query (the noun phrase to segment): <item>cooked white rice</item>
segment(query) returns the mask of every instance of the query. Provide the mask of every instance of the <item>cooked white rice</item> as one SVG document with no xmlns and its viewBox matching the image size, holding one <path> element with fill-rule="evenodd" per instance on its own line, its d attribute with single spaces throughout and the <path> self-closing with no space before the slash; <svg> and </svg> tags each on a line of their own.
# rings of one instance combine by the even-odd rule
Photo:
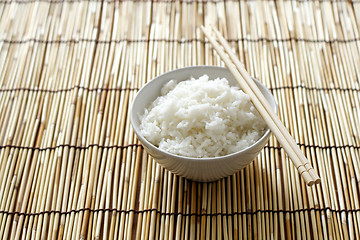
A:
<svg viewBox="0 0 360 240">
<path fill-rule="evenodd" d="M 248 96 L 243 91 L 236 87 L 231 87 L 225 78 L 210 80 L 208 76 L 204 75 L 198 79 L 194 79 L 178 82 L 172 80 L 165 85 L 161 91 L 161 95 L 146 109 L 144 114 L 140 116 L 141 126 L 140 124 L 141 132 L 145 138 L 153 144 L 166 151 L 178 155 L 201 158 L 206 157 L 216 157 L 230 154 L 236 152 L 245 148 L 256 142 L 264 133 L 266 128 L 266 124 L 252 104 Z"/>
</svg>

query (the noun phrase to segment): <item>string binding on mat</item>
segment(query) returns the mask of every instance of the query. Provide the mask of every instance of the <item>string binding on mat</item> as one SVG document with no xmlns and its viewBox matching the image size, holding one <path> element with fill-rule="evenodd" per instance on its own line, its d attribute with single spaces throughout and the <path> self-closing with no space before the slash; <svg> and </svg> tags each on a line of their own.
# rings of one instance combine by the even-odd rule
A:
<svg viewBox="0 0 360 240">
<path fill-rule="evenodd" d="M 106 149 L 116 148 L 121 149 L 123 149 L 131 147 L 139 147 L 143 149 L 143 146 L 140 144 L 118 145 L 114 145 L 106 146 L 98 144 L 90 144 L 86 146 L 79 146 L 68 144 L 62 144 L 52 147 L 38 147 L 24 146 L 10 145 L 6 145 L 0 146 L 0 149 L 9 148 L 13 148 L 31 150 L 45 151 L 48 150 L 55 150 L 58 148 L 65 147 L 78 149 L 82 150 L 86 150 L 95 147 Z M 347 148 L 360 149 L 360 146 L 350 145 L 348 145 L 350 144 L 338 146 L 340 145 L 327 146 L 313 145 L 308 144 L 298 143 L 297 145 L 301 147 L 308 148 L 315 148 L 324 150 L 329 149 L 343 149 Z M 269 149 L 273 149 L 280 150 L 283 148 L 279 146 L 265 146 L 265 148 Z"/>
<path fill-rule="evenodd" d="M 83 42 L 94 42 L 98 44 L 106 44 L 126 42 L 131 43 L 143 43 L 156 42 L 179 43 L 184 43 L 199 42 L 208 45 L 209 41 L 197 38 L 183 39 L 167 39 L 163 38 L 153 39 L 131 39 L 127 38 L 115 40 L 103 40 L 83 38 L 75 39 L 58 39 L 48 40 L 32 38 L 27 38 L 29 39 L 18 40 L 4 39 L 0 39 L 0 42 L 11 44 L 22 44 L 29 43 L 54 44 L 68 44 L 73 43 L 75 44 Z M 227 41 L 232 42 L 250 42 L 254 43 L 261 42 L 289 42 L 293 41 L 297 42 L 316 43 L 326 43 L 330 44 L 339 43 L 349 43 L 356 42 L 360 41 L 360 37 L 344 40 L 346 39 L 333 39 L 329 40 L 325 39 L 312 39 L 291 37 L 289 38 L 269 38 L 264 37 L 256 39 L 248 38 L 227 39 Z"/>
<path fill-rule="evenodd" d="M 181 216 L 188 217 L 194 216 L 199 217 L 226 216 L 249 215 L 254 215 L 264 213 L 271 213 L 275 214 L 280 213 L 291 214 L 303 212 L 309 212 L 313 211 L 318 212 L 324 212 L 329 211 L 335 213 L 353 213 L 360 212 L 360 209 L 332 209 L 329 207 L 324 208 L 310 208 L 291 210 L 259 210 L 261 209 L 251 212 L 244 212 L 222 213 L 180 213 L 182 212 L 174 213 L 162 212 L 156 208 L 141 210 L 135 210 L 133 209 L 129 210 L 109 209 L 111 208 L 99 209 L 95 209 L 85 208 L 76 210 L 64 211 L 65 212 L 55 210 L 45 211 L 40 212 L 36 213 L 26 213 L 16 212 L 0 211 L 0 214 L 12 215 L 35 216 L 43 215 L 48 214 L 54 214 L 67 215 L 73 213 L 78 213 L 87 211 L 95 213 L 96 212 L 113 212 L 129 214 L 129 213 L 140 214 L 151 212 L 155 212 L 160 215 L 165 216 Z"/>
<path fill-rule="evenodd" d="M 8 1 L 0 1 L 1 4 L 9 4 L 13 3 L 20 4 L 24 4 L 38 2 L 43 2 L 53 4 L 63 3 L 86 2 L 90 2 L 101 3 L 103 2 L 112 3 L 120 1 L 121 2 L 126 2 L 130 1 L 137 2 L 154 2 L 169 3 L 173 3 L 177 2 L 185 4 L 203 3 L 214 3 L 233 2 L 237 2 L 241 1 L 247 2 L 252 1 L 273 2 L 273 0 L 197 0 L 193 1 L 183 0 L 149 0 L 30 0 L 26 1 L 16 0 L 12 0 Z M 358 0 L 349 1 L 343 0 L 316 0 L 314 1 L 321 2 L 349 2 L 353 4 L 359 3 L 360 1 Z M 313 2 L 314 0 L 285 0 L 285 1 L 290 2 L 296 2 L 300 3 L 307 2 Z"/>
<path fill-rule="evenodd" d="M 137 91 L 140 89 L 138 88 L 91 88 L 80 86 L 73 86 L 73 87 L 61 89 L 50 89 L 28 88 L 6 88 L 0 89 L 0 92 L 26 91 L 35 92 L 40 92 L 55 93 L 72 91 L 74 90 L 81 89 L 89 91 Z M 294 86 L 285 86 L 273 87 L 269 87 L 269 90 L 274 91 L 285 89 L 293 90 L 296 89 L 303 89 L 309 91 L 343 91 L 360 92 L 360 89 L 356 88 L 340 87 L 312 87 L 301 85 L 298 85 Z"/>
<path fill-rule="evenodd" d="M 0 89 L 0 92 L 4 92 L 21 91 L 37 92 L 54 93 L 66 92 L 76 90 L 83 89 L 81 90 L 92 91 L 137 91 L 140 89 L 138 88 L 91 88 L 80 86 L 73 86 L 73 87 L 62 89 L 53 89 L 55 90 L 49 89 L 29 88 L 8 88 Z"/>
</svg>

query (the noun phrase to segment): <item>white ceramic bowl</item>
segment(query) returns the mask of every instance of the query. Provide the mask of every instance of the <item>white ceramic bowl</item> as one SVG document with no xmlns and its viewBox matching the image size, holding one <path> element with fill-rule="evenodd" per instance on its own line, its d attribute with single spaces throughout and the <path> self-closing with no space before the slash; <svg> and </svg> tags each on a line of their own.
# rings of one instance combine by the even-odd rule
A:
<svg viewBox="0 0 360 240">
<path fill-rule="evenodd" d="M 206 158 L 194 158 L 175 155 L 162 150 L 152 144 L 143 137 L 140 130 L 139 114 L 143 114 L 145 109 L 160 95 L 160 91 L 166 82 L 173 79 L 180 81 L 189 79 L 191 77 L 198 78 L 205 74 L 209 76 L 209 79 L 220 78 L 224 77 L 229 81 L 230 85 L 237 86 L 239 85 L 228 69 L 220 67 L 210 66 L 196 66 L 178 69 L 163 74 L 155 78 L 146 84 L 137 94 L 132 105 L 130 119 L 135 133 L 147 152 L 161 165 L 173 173 L 192 180 L 205 182 L 214 181 L 233 174 L 237 172 L 252 162 L 255 157 L 259 154 L 266 144 L 270 136 L 269 128 L 262 137 L 255 143 L 249 147 L 235 153 L 220 157 Z M 258 81 L 253 79 L 273 109 L 277 112 L 277 107 L 274 97 L 265 86 Z"/>
</svg>

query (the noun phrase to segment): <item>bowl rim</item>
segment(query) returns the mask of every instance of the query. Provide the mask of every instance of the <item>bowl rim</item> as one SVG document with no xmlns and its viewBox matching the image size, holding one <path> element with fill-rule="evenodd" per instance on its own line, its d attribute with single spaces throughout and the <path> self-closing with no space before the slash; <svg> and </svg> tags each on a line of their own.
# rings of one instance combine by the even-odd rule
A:
<svg viewBox="0 0 360 240">
<path fill-rule="evenodd" d="M 163 150 L 156 146 L 150 142 L 142 135 L 139 127 L 135 123 L 135 114 L 136 114 L 133 110 L 133 106 L 138 96 L 142 94 L 146 90 L 148 85 L 153 81 L 165 75 L 178 71 L 184 71 L 189 69 L 200 68 L 209 68 L 229 71 L 227 68 L 218 66 L 204 65 L 199 65 L 197 66 L 193 66 L 178 68 L 161 74 L 153 78 L 149 81 L 143 86 L 141 88 L 137 93 L 135 97 L 132 102 L 130 112 L 130 122 L 132 126 L 135 133 L 142 144 L 149 148 L 153 148 L 160 152 L 168 157 L 194 162 L 201 161 L 206 161 L 208 162 L 225 160 L 229 158 L 235 157 L 249 151 L 266 139 L 271 133 L 271 131 L 268 127 L 265 133 L 256 142 L 245 148 L 239 151 L 222 156 L 214 157 L 206 157 L 200 158 L 183 156 L 174 154 Z M 278 115 L 278 105 L 275 98 L 268 88 L 262 83 L 258 80 L 252 77 L 252 79 L 262 86 L 265 90 L 272 98 L 274 100 L 275 106 L 274 112 Z"/>
</svg>

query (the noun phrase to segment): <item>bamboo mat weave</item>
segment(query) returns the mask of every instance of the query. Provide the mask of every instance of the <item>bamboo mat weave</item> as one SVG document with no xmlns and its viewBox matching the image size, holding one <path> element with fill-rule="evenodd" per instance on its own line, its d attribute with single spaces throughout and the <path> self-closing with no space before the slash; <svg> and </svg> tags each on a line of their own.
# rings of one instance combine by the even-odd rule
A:
<svg viewBox="0 0 360 240">
<path fill-rule="evenodd" d="M 183 1 L 173 0 L 148 1 L 78 0 L 0 0 L 0 238 L 7 239 L 258 239 L 360 239 L 360 36 L 360 1 L 242 0 Z M 232 44 L 233 48 L 250 73 L 269 87 L 279 103 L 279 115 L 321 177 L 322 183 L 314 187 L 307 187 L 274 137 L 253 163 L 235 175 L 212 183 L 197 183 L 176 176 L 163 169 L 146 154 L 136 138 L 129 122 L 129 109 L 136 93 L 145 83 L 161 73 L 177 68 L 194 65 L 222 65 L 221 61 L 200 32 L 199 26 L 214 23 Z"/>
</svg>

